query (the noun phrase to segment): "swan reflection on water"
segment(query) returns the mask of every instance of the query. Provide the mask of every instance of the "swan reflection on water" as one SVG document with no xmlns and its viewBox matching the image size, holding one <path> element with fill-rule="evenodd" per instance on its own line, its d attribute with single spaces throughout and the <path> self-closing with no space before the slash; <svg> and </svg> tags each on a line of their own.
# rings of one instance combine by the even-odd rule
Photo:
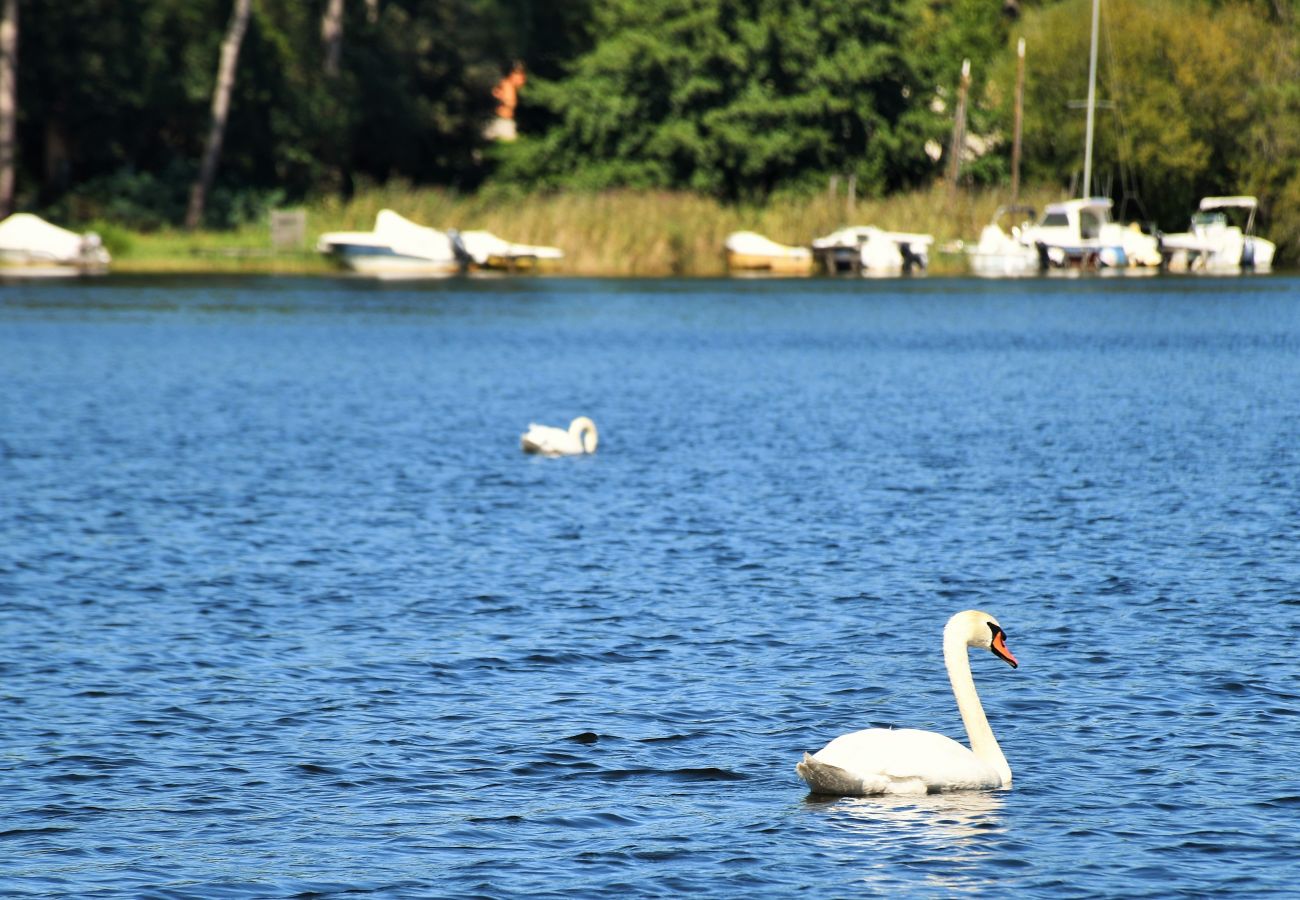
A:
<svg viewBox="0 0 1300 900">
<path fill-rule="evenodd" d="M 846 833 L 895 840 L 904 835 L 917 839 L 935 837 L 949 845 L 1000 832 L 1002 825 L 1001 813 L 1006 799 L 1002 792 L 961 792 L 911 796 L 884 795 L 856 798 L 835 798 L 809 794 L 805 800 L 805 809 L 826 813 L 830 824 L 843 827 Z"/>
<path fill-rule="evenodd" d="M 992 854 L 1005 852 L 1005 847 L 999 848 L 1005 828 L 1003 809 L 1008 795 L 1003 791 L 944 793 L 916 796 L 829 797 L 809 794 L 803 802 L 803 811 L 822 819 L 813 827 L 820 850 L 840 863 L 858 867 L 863 884 L 874 891 L 888 893 L 921 888 L 938 896 L 986 890 L 990 886 L 981 866 Z"/>
</svg>

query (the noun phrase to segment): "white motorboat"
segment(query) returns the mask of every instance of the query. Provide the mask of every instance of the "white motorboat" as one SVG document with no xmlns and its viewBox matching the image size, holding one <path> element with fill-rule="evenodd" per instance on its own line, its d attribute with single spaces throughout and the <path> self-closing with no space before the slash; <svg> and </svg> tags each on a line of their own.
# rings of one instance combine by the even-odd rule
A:
<svg viewBox="0 0 1300 900">
<path fill-rule="evenodd" d="M 367 232 L 334 232 L 322 234 L 318 240 L 317 250 L 335 258 L 348 268 L 359 273 L 384 277 L 441 277 L 458 273 L 464 269 L 464 258 L 459 255 L 451 237 L 447 232 L 417 224 L 387 208 L 377 213 L 374 231 Z"/>
<path fill-rule="evenodd" d="M 563 251 L 555 247 L 512 243 L 484 230 L 448 231 L 454 249 L 463 253 L 471 267 L 484 270 L 515 271 L 553 271 L 565 257 Z"/>
<path fill-rule="evenodd" d="M 1157 267 L 1161 260 L 1158 239 L 1142 232 L 1136 225 L 1124 226 L 1111 220 L 1112 200 L 1102 197 L 1093 197 L 1048 204 L 1040 221 L 1023 229 L 1021 235 L 1023 242 L 1037 248 L 1049 268 L 1094 268 Z"/>
<path fill-rule="evenodd" d="M 1036 211 L 1030 206 L 1009 206 L 998 208 L 990 222 L 982 230 L 978 244 L 968 250 L 972 274 L 983 277 L 1014 277 L 1038 274 L 1045 268 L 1045 260 L 1036 245 L 1026 242 L 1024 232 L 1032 223 Z M 1010 223 L 1009 230 L 1004 230 L 1001 223 L 1005 220 Z"/>
<path fill-rule="evenodd" d="M 810 248 L 784 245 L 752 231 L 739 231 L 728 235 L 724 242 L 724 247 L 728 269 L 733 273 L 785 275 L 805 275 L 811 273 L 813 260 Z"/>
<path fill-rule="evenodd" d="M 1257 202 L 1254 196 L 1204 197 L 1192 217 L 1189 232 L 1164 234 L 1161 241 L 1162 253 L 1168 271 L 1232 274 L 1251 270 L 1261 272 L 1270 271 L 1276 247 L 1274 243 L 1253 234 Z M 1231 222 L 1228 213 L 1239 209 L 1246 219 L 1244 227 Z"/>
<path fill-rule="evenodd" d="M 923 271 L 928 268 L 929 250 L 934 240 L 933 235 L 887 231 L 873 226 L 850 226 L 812 241 L 812 251 L 822 270 L 829 274 L 852 272 L 863 275 L 894 275 Z"/>
<path fill-rule="evenodd" d="M 35 215 L 27 213 L 15 213 L 0 222 L 0 274 L 30 276 L 66 276 L 88 274 L 102 274 L 108 270 L 111 258 L 98 235 L 93 232 L 79 234 L 52 224 Z"/>
</svg>

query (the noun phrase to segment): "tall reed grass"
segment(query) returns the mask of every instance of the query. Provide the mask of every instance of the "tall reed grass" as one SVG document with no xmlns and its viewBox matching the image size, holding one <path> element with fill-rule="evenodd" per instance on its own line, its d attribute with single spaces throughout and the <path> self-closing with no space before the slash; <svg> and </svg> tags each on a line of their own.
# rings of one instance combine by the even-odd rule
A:
<svg viewBox="0 0 1300 900">
<path fill-rule="evenodd" d="M 439 228 L 485 229 L 514 242 L 557 246 L 565 252 L 562 273 L 583 276 L 716 276 L 726 273 L 722 242 L 732 231 L 753 230 L 781 243 L 800 245 L 845 225 L 875 225 L 890 230 L 933 234 L 939 251 L 932 254 L 932 271 L 964 271 L 965 261 L 959 254 L 942 252 L 959 241 L 973 242 L 1007 195 L 996 190 L 950 191 L 943 186 L 885 197 L 849 200 L 843 192 L 798 198 L 776 198 L 762 205 L 730 205 L 685 192 L 619 190 L 596 193 L 562 193 L 520 196 L 490 189 L 472 195 L 394 183 L 365 189 L 347 201 L 331 197 L 307 204 L 307 239 L 298 251 L 270 251 L 269 224 L 261 223 L 226 232 L 164 232 L 120 238 L 114 266 L 117 271 L 239 271 L 328 272 L 331 265 L 312 250 L 321 232 L 372 229 L 377 212 L 387 207 L 419 223 Z M 1021 199 L 1039 207 L 1060 195 L 1055 189 L 1032 189 Z"/>
</svg>

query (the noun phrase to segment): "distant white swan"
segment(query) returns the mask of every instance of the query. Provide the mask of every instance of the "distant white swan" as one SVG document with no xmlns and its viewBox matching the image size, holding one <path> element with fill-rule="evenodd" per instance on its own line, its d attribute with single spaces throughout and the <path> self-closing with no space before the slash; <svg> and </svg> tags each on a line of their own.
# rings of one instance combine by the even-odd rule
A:
<svg viewBox="0 0 1300 900">
<path fill-rule="evenodd" d="M 567 430 L 555 427 L 530 423 L 528 430 L 521 437 L 521 445 L 524 452 L 537 453 L 552 457 L 596 452 L 598 441 L 598 434 L 594 422 L 586 416 L 579 416 L 572 421 Z"/>
<path fill-rule="evenodd" d="M 1013 777 L 983 710 L 972 677 L 967 647 L 987 648 L 1014 668 L 1019 665 L 1005 644 L 1006 636 L 996 619 L 984 612 L 969 610 L 952 615 L 944 628 L 943 649 L 948 675 L 971 745 L 970 749 L 942 734 L 911 729 L 868 729 L 837 737 L 814 755 L 805 754 L 795 769 L 814 793 L 849 796 L 880 794 L 919 794 L 958 790 L 1009 788 Z"/>
</svg>

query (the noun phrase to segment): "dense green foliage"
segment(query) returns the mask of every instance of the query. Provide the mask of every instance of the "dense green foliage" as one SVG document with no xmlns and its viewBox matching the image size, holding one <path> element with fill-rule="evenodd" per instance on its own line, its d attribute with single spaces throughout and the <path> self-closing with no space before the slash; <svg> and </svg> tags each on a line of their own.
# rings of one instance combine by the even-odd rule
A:
<svg viewBox="0 0 1300 900">
<path fill-rule="evenodd" d="M 785 183 L 828 172 L 854 173 L 865 187 L 878 190 L 916 179 L 928 168 L 923 148 L 926 122 L 910 99 L 925 91 L 903 49 L 907 22 L 903 3 L 860 0 L 666 0 L 660 3 L 619 0 L 600 4 L 594 19 L 594 49 L 575 61 L 566 79 L 538 84 L 529 97 L 554 115 L 555 125 L 537 139 L 521 141 L 507 157 L 506 176 L 540 184 L 601 188 L 623 185 L 642 187 L 682 187 L 728 197 L 763 196 Z"/>
<path fill-rule="evenodd" d="M 364 0 L 346 0 L 341 70 L 325 74 L 320 22 L 326 0 L 258 0 L 245 38 L 209 224 L 233 224 L 257 215 L 271 203 L 350 194 L 356 187 L 395 181 L 468 190 L 601 189 L 619 187 L 687 190 L 734 202 L 824 189 L 830 175 L 854 175 L 860 196 L 928 186 L 945 172 L 961 60 L 973 61 L 963 184 L 994 187 L 1008 183 L 1015 39 L 1028 41 L 1023 170 L 1027 181 L 1080 190 L 1090 0 L 379 0 L 373 21 Z M 1266 227 L 1292 258 L 1300 256 L 1300 0 L 1105 0 L 1095 176 L 1128 214 L 1180 228 L 1200 194 L 1244 192 L 1260 195 Z M 95 218 L 148 228 L 178 221 L 202 150 L 219 48 L 232 0 L 20 0 L 18 203 L 73 221 Z M 495 145 L 482 134 L 495 109 L 490 87 L 518 59 L 530 73 L 518 113 L 520 141 Z"/>
<path fill-rule="evenodd" d="M 478 158 L 482 126 L 493 105 L 490 89 L 508 58 L 509 44 L 474 0 L 382 0 L 378 20 L 369 22 L 363 3 L 348 2 L 341 73 L 325 76 L 319 24 L 322 4 L 287 0 L 255 0 L 252 24 L 243 44 L 211 217 L 220 223 L 284 197 L 296 198 L 318 191 L 347 191 L 355 179 L 382 180 L 396 176 L 424 182 L 471 185 L 484 174 Z M 20 0 L 19 104 L 20 182 L 27 205 L 63 204 L 68 215 L 125 218 L 140 226 L 179 219 L 206 133 L 218 51 L 232 3 L 227 0 Z"/>
</svg>

